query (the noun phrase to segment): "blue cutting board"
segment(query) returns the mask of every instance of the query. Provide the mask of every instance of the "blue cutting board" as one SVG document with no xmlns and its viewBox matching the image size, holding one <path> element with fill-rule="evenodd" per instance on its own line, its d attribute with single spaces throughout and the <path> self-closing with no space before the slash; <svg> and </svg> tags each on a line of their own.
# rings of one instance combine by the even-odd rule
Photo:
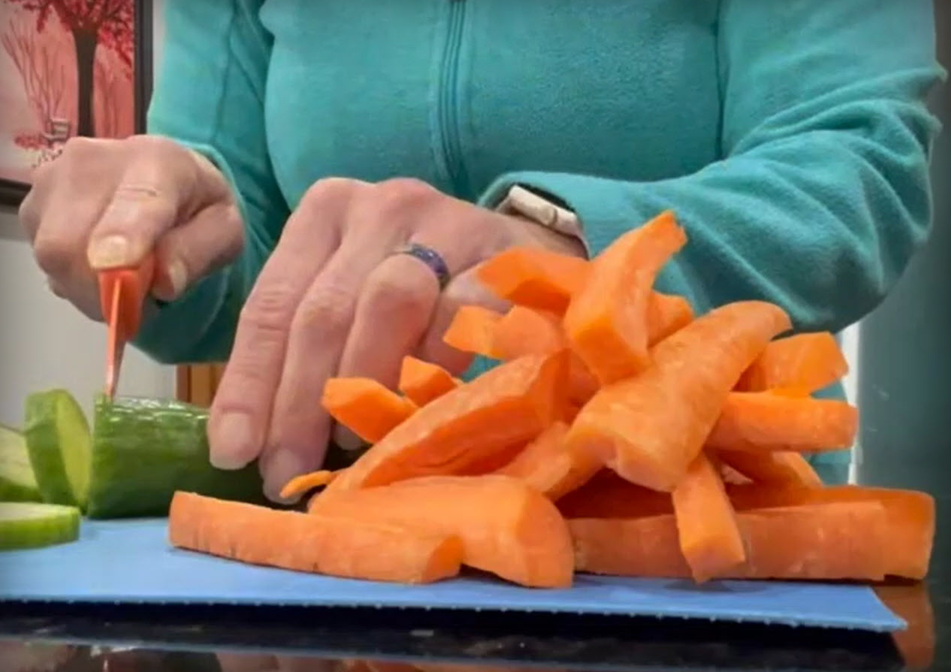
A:
<svg viewBox="0 0 951 672">
<path fill-rule="evenodd" d="M 530 590 L 487 578 L 462 578 L 427 586 L 409 586 L 341 579 L 247 565 L 169 547 L 165 519 L 84 522 L 79 542 L 35 550 L 0 553 L 0 599 L 78 603 L 216 604 L 411 609 L 447 609 L 673 617 L 886 631 L 904 630 L 906 623 L 884 606 L 871 589 L 865 586 L 791 582 L 722 581 L 697 586 L 689 581 L 578 576 L 572 589 L 563 590 Z"/>
</svg>

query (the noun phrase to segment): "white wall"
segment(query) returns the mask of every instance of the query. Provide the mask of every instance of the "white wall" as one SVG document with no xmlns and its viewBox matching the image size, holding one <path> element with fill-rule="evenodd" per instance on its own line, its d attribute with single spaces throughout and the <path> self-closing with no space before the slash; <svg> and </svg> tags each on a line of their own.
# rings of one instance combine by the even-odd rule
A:
<svg viewBox="0 0 951 672">
<path fill-rule="evenodd" d="M 89 411 L 94 394 L 102 388 L 104 371 L 105 329 L 101 324 L 91 322 L 65 302 L 52 295 L 34 261 L 29 247 L 19 231 L 15 210 L 0 205 L 0 423 L 20 425 L 23 400 L 29 392 L 51 387 L 62 387 L 71 391 Z M 123 394 L 165 397 L 174 395 L 174 368 L 158 365 L 130 347 L 124 360 L 120 390 Z M 163 33 L 160 12 L 162 0 L 156 0 L 155 38 L 158 44 Z"/>
</svg>

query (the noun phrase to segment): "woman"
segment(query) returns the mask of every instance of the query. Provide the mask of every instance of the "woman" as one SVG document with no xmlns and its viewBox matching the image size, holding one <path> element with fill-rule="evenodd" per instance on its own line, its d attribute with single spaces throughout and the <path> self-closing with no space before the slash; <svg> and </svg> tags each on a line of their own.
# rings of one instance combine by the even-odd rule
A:
<svg viewBox="0 0 951 672">
<path fill-rule="evenodd" d="M 687 230 L 691 242 L 658 280 L 659 289 L 688 296 L 698 312 L 735 299 L 763 298 L 785 307 L 800 330 L 838 330 L 868 313 L 891 287 L 930 227 L 929 151 L 938 126 L 923 101 L 942 73 L 935 61 L 932 6 L 928 0 L 870 3 L 865 0 L 766 2 L 759 0 L 424 0 L 293 2 L 286 0 L 200 0 L 166 3 L 166 53 L 149 115 L 150 136 L 118 141 L 74 140 L 54 163 L 41 169 L 20 216 L 53 289 L 93 318 L 100 318 L 93 270 L 136 262 L 154 248 L 162 271 L 153 292 L 157 302 L 136 344 L 162 362 L 230 359 L 208 423 L 214 464 L 235 469 L 258 457 L 270 497 L 292 476 L 319 467 L 332 425 L 317 403 L 328 376 L 370 376 L 392 385 L 404 353 L 415 353 L 460 372 L 469 362 L 439 340 L 458 304 L 491 302 L 471 279 L 474 265 L 510 245 L 536 245 L 575 255 L 595 254 L 626 230 L 670 207 Z"/>
</svg>

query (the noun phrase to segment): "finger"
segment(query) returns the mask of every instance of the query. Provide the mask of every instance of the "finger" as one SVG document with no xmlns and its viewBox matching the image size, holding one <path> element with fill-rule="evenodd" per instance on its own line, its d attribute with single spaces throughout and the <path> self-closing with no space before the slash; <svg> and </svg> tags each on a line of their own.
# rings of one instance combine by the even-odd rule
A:
<svg viewBox="0 0 951 672">
<path fill-rule="evenodd" d="M 157 271 L 153 294 L 161 300 L 171 301 L 179 297 L 189 285 L 238 258 L 245 242 L 242 219 L 237 206 L 228 202 L 221 202 L 207 207 L 199 212 L 187 222 L 170 230 L 159 239 L 156 246 Z"/>
<path fill-rule="evenodd" d="M 466 305 L 479 305 L 503 313 L 509 309 L 509 303 L 498 298 L 482 285 L 477 278 L 475 267 L 453 278 L 442 293 L 426 332 L 419 347 L 417 356 L 421 359 L 440 365 L 455 375 L 461 375 L 471 364 L 473 355 L 456 350 L 445 343 L 443 337 L 459 309 Z"/>
<path fill-rule="evenodd" d="M 268 441 L 262 461 L 265 494 L 275 501 L 280 501 L 279 492 L 289 479 L 319 467 L 325 454 L 331 422 L 319 403 L 327 379 L 337 374 L 341 356 L 354 319 L 356 304 L 365 279 L 382 260 L 400 235 L 397 228 L 366 228 L 364 234 L 345 238 L 341 246 L 315 280 L 302 299 L 293 319 L 284 366 L 275 400 Z"/>
<path fill-rule="evenodd" d="M 339 364 L 337 375 L 366 377 L 376 380 L 393 390 L 397 384 L 403 357 L 415 350 L 425 332 L 439 297 L 439 283 L 433 271 L 419 260 L 408 255 L 398 254 L 386 259 L 371 272 L 363 286 L 357 306 L 355 319 Z M 344 449 L 352 449 L 362 444 L 352 432 L 341 426 L 334 428 L 334 441 Z"/>
<path fill-rule="evenodd" d="M 289 220 L 275 251 L 264 266 L 242 310 L 231 354 L 211 408 L 208 431 L 212 464 L 223 469 L 239 469 L 261 455 L 265 444 L 275 396 L 284 366 L 291 324 L 298 306 L 319 270 L 332 255 L 338 244 L 338 227 L 321 224 L 312 210 L 302 205 Z M 326 204 L 324 216 L 333 221 L 332 207 L 342 212 L 347 203 Z"/>
<path fill-rule="evenodd" d="M 138 140 L 128 146 L 135 157 L 121 175 L 108 202 L 90 236 L 87 253 L 89 265 L 96 270 L 137 264 L 152 251 L 161 235 L 206 205 L 229 198 L 226 185 L 220 177 L 202 169 L 187 150 L 158 138 Z"/>
</svg>

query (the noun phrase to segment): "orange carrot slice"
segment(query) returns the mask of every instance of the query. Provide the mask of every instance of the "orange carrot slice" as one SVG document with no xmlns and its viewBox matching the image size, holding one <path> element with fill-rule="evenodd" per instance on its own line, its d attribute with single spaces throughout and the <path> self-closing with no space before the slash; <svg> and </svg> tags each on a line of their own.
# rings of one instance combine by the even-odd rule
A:
<svg viewBox="0 0 951 672">
<path fill-rule="evenodd" d="M 459 308 L 443 337 L 443 342 L 461 352 L 479 355 L 492 359 L 498 359 L 493 349 L 493 336 L 495 325 L 502 319 L 502 315 L 484 307 L 472 305 L 467 305 Z"/>
<path fill-rule="evenodd" d="M 463 544 L 463 564 L 486 571 L 521 585 L 535 587 L 565 587 L 570 586 L 573 572 L 573 556 L 571 542 L 565 522 L 553 504 L 543 495 L 521 480 L 499 475 L 475 477 L 431 477 L 408 480 L 390 485 L 345 493 L 322 503 L 323 494 L 316 497 L 319 514 L 363 521 L 401 526 L 425 534 L 460 537 Z"/>
<path fill-rule="evenodd" d="M 640 227 L 621 236 L 594 261 L 587 282 L 573 297 L 564 317 L 565 331 L 575 350 L 590 370 L 603 385 L 627 378 L 640 372 L 649 364 L 648 311 L 654 279 L 662 267 L 686 242 L 685 233 L 677 223 L 672 213 L 667 211 Z"/>
<path fill-rule="evenodd" d="M 589 480 L 601 469 L 601 465 L 586 452 L 572 452 L 565 446 L 564 439 L 568 430 L 568 424 L 557 420 L 515 457 L 513 461 L 500 469 L 496 473 L 520 479 L 549 498 L 555 500 L 580 487 Z"/>
<path fill-rule="evenodd" d="M 849 366 L 832 333 L 820 332 L 799 334 L 776 340 L 771 343 L 743 375 L 737 385 L 738 391 L 764 391 L 776 388 L 793 388 L 802 390 L 809 394 L 826 387 L 846 375 Z"/>
<path fill-rule="evenodd" d="M 322 470 L 298 476 L 290 480 L 281 491 L 280 496 L 286 500 L 291 500 L 300 496 L 315 488 L 327 486 L 340 472 Z"/>
<path fill-rule="evenodd" d="M 887 574 L 904 578 L 919 580 L 927 576 L 936 528 L 935 501 L 928 493 L 909 490 L 850 485 L 818 488 L 755 484 L 742 486 L 729 486 L 727 492 L 737 511 L 828 503 L 874 501 L 880 503 L 885 509 L 889 543 L 884 550 Z"/>
<path fill-rule="evenodd" d="M 761 510 L 737 513 L 737 520 L 747 553 L 746 562 L 716 578 L 799 580 L 881 580 L 884 576 L 883 546 L 888 543 L 884 509 L 878 502 L 843 502 Z M 672 514 L 645 518 L 629 519 L 574 519 L 568 521 L 575 548 L 577 571 L 609 575 L 666 578 L 690 578 L 691 571 L 680 549 L 676 518 Z"/>
<path fill-rule="evenodd" d="M 350 578 L 418 584 L 434 582 L 458 574 L 463 552 L 462 541 L 451 535 L 425 534 L 392 525 L 385 525 L 365 520 L 311 515 L 216 499 L 185 492 L 176 492 L 170 507 L 169 530 L 170 543 L 176 547 L 210 554 L 249 563 Z"/>
<path fill-rule="evenodd" d="M 466 469 L 516 445 L 532 440 L 557 418 L 566 404 L 562 396 L 566 387 L 568 352 L 563 351 L 550 355 L 527 356 L 499 365 L 470 382 L 454 389 L 423 407 L 362 455 L 324 490 L 319 499 L 323 501 L 335 493 L 381 485 L 419 476 L 464 473 Z"/>
<path fill-rule="evenodd" d="M 563 255 L 542 249 L 519 247 L 506 250 L 481 264 L 476 271 L 478 280 L 498 297 L 518 305 L 563 314 L 572 296 L 585 283 L 591 267 L 587 260 L 567 255 Z"/>
<path fill-rule="evenodd" d="M 740 451 L 721 451 L 716 452 L 718 459 L 752 481 L 759 483 L 794 485 L 804 487 L 819 488 L 823 486 L 822 480 L 802 454 L 791 452 L 771 452 L 755 453 Z"/>
<path fill-rule="evenodd" d="M 391 431 L 415 412 L 417 407 L 409 400 L 391 391 L 377 381 L 367 378 L 331 378 L 326 381 L 321 404 L 335 420 L 349 429 L 362 439 L 372 444 L 380 441 Z"/>
<path fill-rule="evenodd" d="M 402 362 L 398 388 L 405 396 L 417 406 L 423 406 L 458 386 L 458 381 L 447 371 L 438 365 L 420 360 L 411 356 L 405 356 Z"/>
<path fill-rule="evenodd" d="M 705 443 L 708 448 L 742 451 L 797 451 L 814 452 L 844 449 L 852 446 L 858 429 L 858 410 L 846 402 L 837 400 L 815 399 L 808 397 L 796 398 L 772 394 L 771 392 L 741 393 L 734 392 L 727 397 L 718 420 Z"/>
<path fill-rule="evenodd" d="M 718 472 L 702 452 L 692 463 L 686 475 L 673 491 L 672 496 L 679 537 L 680 547 L 696 582 L 701 583 L 714 577 L 723 575 L 745 562 L 745 551 L 733 508 Z"/>
<path fill-rule="evenodd" d="M 653 346 L 688 324 L 694 319 L 693 309 L 688 301 L 680 296 L 662 294 L 656 291 L 651 293 L 647 309 L 648 345 Z"/>
<path fill-rule="evenodd" d="M 581 487 L 558 500 L 557 505 L 559 509 L 566 518 L 637 518 L 654 516 L 662 514 L 670 514 L 674 512 L 671 494 L 648 489 L 629 482 L 607 469 L 603 469 Z"/>
<path fill-rule="evenodd" d="M 602 388 L 578 414 L 566 439 L 570 448 L 590 450 L 605 464 L 630 481 L 657 490 L 672 491 L 682 478 L 718 419 L 722 405 L 741 373 L 775 335 L 789 328 L 789 319 L 781 309 L 768 303 L 751 301 L 731 304 L 714 310 L 690 323 L 657 345 L 652 351 L 654 364 L 637 377 Z"/>
</svg>

